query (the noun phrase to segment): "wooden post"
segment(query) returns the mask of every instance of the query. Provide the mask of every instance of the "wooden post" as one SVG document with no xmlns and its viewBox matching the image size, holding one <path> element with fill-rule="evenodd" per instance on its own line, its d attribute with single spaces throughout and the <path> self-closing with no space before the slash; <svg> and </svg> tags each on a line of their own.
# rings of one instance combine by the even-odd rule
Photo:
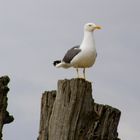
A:
<svg viewBox="0 0 140 140">
<path fill-rule="evenodd" d="M 2 76 L 4 77 L 0 77 L 0 140 L 2 140 L 2 129 L 4 124 L 10 123 L 14 120 L 13 116 L 10 116 L 8 111 L 6 110 L 7 108 L 8 102 L 7 104 L 8 97 L 7 99 L 7 94 L 9 90 L 9 88 L 7 86 L 10 80 L 8 76 Z"/>
<path fill-rule="evenodd" d="M 57 91 L 45 92 L 42 97 L 41 108 L 40 128 L 38 140 L 119 140 L 117 131 L 117 127 L 119 122 L 121 112 L 119 110 L 107 105 L 102 105 L 94 103 L 94 101 L 92 97 L 92 88 L 91 83 L 82 79 L 73 79 L 69 80 L 59 80 L 58 83 L 58 89 Z"/>
</svg>

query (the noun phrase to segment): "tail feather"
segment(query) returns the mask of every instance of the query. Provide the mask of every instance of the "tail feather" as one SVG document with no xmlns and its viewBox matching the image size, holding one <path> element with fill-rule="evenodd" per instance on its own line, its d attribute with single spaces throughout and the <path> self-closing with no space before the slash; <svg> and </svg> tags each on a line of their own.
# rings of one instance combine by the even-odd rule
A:
<svg viewBox="0 0 140 140">
<path fill-rule="evenodd" d="M 61 63 L 61 60 L 57 60 L 53 62 L 54 67 L 55 66 L 60 63 Z"/>
<path fill-rule="evenodd" d="M 53 65 L 58 68 L 63 67 L 64 68 L 68 68 L 72 66 L 68 63 L 66 63 L 60 60 L 57 60 L 53 62 Z"/>
</svg>

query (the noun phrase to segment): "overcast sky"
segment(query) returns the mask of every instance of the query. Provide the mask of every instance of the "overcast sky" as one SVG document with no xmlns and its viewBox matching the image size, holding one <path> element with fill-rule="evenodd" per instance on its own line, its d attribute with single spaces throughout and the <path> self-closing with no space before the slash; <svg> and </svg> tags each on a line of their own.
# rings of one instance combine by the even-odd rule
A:
<svg viewBox="0 0 140 140">
<path fill-rule="evenodd" d="M 102 26 L 102 30 L 94 32 L 98 56 L 95 64 L 93 68 L 87 70 L 87 79 L 93 82 L 93 96 L 96 102 L 103 104 L 108 104 L 121 110 L 122 114 L 119 126 L 119 137 L 123 140 L 138 140 L 140 137 L 140 125 L 139 121 L 140 115 L 140 95 L 139 91 L 140 85 L 140 42 L 140 12 L 139 8 L 140 4 L 140 0 L 107 0 L 103 1 L 99 0 L 57 0 L 11 0 L 1 0 L 0 3 L 0 76 L 8 75 L 11 80 L 9 85 L 10 89 L 8 96 L 9 100 L 8 111 L 15 117 L 15 121 L 13 123 L 4 126 L 4 140 L 35 140 L 38 136 L 40 113 L 40 103 L 42 93 L 46 90 L 53 90 L 57 88 L 57 80 L 66 78 L 70 79 L 76 77 L 76 72 L 73 68 L 65 70 L 53 67 L 52 62 L 57 59 L 61 59 L 67 50 L 73 46 L 81 43 L 83 36 L 83 27 L 85 23 L 92 22 Z"/>
</svg>

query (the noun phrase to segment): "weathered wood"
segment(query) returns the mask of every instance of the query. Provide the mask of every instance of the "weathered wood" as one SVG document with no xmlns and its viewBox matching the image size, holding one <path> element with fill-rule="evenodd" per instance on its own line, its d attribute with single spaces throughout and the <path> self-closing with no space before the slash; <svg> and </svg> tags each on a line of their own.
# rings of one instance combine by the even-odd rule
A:
<svg viewBox="0 0 140 140">
<path fill-rule="evenodd" d="M 42 96 L 41 104 L 41 108 L 40 121 L 41 119 L 40 124 L 40 130 L 38 139 L 41 140 L 48 140 L 48 126 L 50 118 L 52 111 L 53 104 L 55 99 L 56 93 L 56 91 L 50 91 L 52 92 L 46 91 L 45 91 Z"/>
<path fill-rule="evenodd" d="M 118 137 L 117 128 L 121 114 L 119 110 L 112 107 L 111 106 L 103 105 L 96 104 L 92 98 L 92 88 L 91 83 L 86 81 L 82 79 L 73 79 L 69 80 L 59 80 L 58 83 L 58 91 L 46 92 L 42 95 L 41 111 L 40 128 L 38 140 L 119 140 Z"/>
<path fill-rule="evenodd" d="M 107 105 L 103 105 L 95 103 L 94 106 L 94 110 L 97 114 L 98 116 L 98 120 L 96 121 L 96 125 L 95 125 L 93 130 L 94 134 L 94 139 L 97 140 L 121 140 L 118 137 L 117 127 L 119 123 L 121 112 L 117 109 Z"/>
<path fill-rule="evenodd" d="M 10 80 L 8 76 L 2 76 L 4 77 L 0 77 L 0 140 L 2 140 L 2 133 L 3 125 L 9 123 L 10 123 L 14 120 L 13 116 L 10 116 L 8 111 L 6 110 L 7 108 L 8 103 L 6 102 L 8 101 L 7 94 L 9 90 L 9 88 L 7 86 Z"/>
</svg>

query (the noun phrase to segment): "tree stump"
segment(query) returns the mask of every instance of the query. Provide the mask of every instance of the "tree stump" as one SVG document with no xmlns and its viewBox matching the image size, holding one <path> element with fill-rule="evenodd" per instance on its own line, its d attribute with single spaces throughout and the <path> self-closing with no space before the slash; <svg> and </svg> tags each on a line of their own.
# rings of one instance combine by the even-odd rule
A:
<svg viewBox="0 0 140 140">
<path fill-rule="evenodd" d="M 119 140 L 117 130 L 117 128 L 119 121 L 121 113 L 119 110 L 107 105 L 103 105 L 97 104 L 94 101 L 92 97 L 92 87 L 90 82 L 86 81 L 83 79 L 73 79 L 69 80 L 59 80 L 58 83 L 58 90 L 56 91 L 47 91 L 43 94 L 41 104 L 41 110 L 40 127 L 38 140 Z"/>
<path fill-rule="evenodd" d="M 6 110 L 7 108 L 8 102 L 7 104 L 8 97 L 7 99 L 7 94 L 9 90 L 9 88 L 7 86 L 10 80 L 8 76 L 2 76 L 4 77 L 0 77 L 0 140 L 2 140 L 2 133 L 3 125 L 6 124 L 10 123 L 14 120 L 13 116 L 10 116 L 8 111 Z"/>
</svg>

